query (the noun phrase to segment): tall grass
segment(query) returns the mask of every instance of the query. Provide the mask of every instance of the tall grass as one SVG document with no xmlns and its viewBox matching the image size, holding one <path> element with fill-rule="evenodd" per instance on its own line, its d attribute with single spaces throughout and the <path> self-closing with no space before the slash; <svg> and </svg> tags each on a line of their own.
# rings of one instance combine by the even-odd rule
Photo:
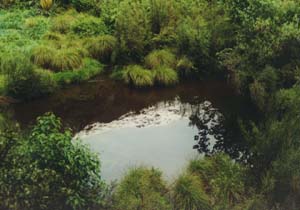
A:
<svg viewBox="0 0 300 210">
<path fill-rule="evenodd" d="M 189 174 L 185 174 L 183 175 L 182 175 L 176 180 L 175 185 L 173 191 L 173 196 L 175 207 L 176 209 L 193 210 L 212 210 L 212 207 L 210 205 L 208 196 L 206 194 L 203 189 L 204 189 L 200 179 L 197 176 Z"/>
<path fill-rule="evenodd" d="M 176 68 L 180 77 L 187 77 L 191 76 L 194 70 L 194 66 L 192 62 L 193 61 L 191 61 L 185 56 L 181 58 L 178 62 Z"/>
<path fill-rule="evenodd" d="M 75 12 L 71 10 L 62 15 L 59 15 L 52 19 L 52 23 L 51 30 L 55 32 L 59 32 L 60 33 L 65 34 L 71 31 L 71 26 L 74 21 L 76 20 L 73 13 Z"/>
<path fill-rule="evenodd" d="M 155 169 L 149 169 L 144 167 L 140 167 L 131 169 L 125 177 L 121 181 L 116 190 L 115 197 L 115 204 L 113 209 L 118 210 L 132 210 L 136 209 L 147 210 L 171 210 L 171 207 L 165 195 L 167 189 L 163 180 L 162 179 L 162 173 Z"/>
<path fill-rule="evenodd" d="M 32 62 L 37 65 L 43 68 L 50 69 L 52 65 L 53 59 L 56 53 L 56 50 L 53 48 L 49 46 L 43 45 L 41 45 L 33 49 L 31 57 Z"/>
<path fill-rule="evenodd" d="M 173 53 L 166 49 L 161 49 L 163 50 L 155 50 L 146 56 L 145 61 L 145 65 L 148 67 L 146 68 L 155 69 L 164 66 L 174 68 L 176 64 L 176 57 Z"/>
<path fill-rule="evenodd" d="M 111 62 L 112 61 L 112 57 L 114 50 L 115 50 L 117 41 L 116 38 L 110 35 L 102 35 L 104 36 L 99 36 L 91 39 L 86 43 L 86 47 L 88 50 L 90 55 L 94 58 L 102 62 L 107 63 Z"/>
<path fill-rule="evenodd" d="M 81 52 L 75 49 L 69 48 L 67 49 L 63 49 L 57 50 L 55 55 L 52 61 L 51 65 L 53 69 L 57 71 L 72 70 L 77 69 L 80 67 L 81 67 L 83 61 L 82 58 Z"/>
<path fill-rule="evenodd" d="M 164 66 L 154 70 L 154 76 L 155 80 L 158 84 L 168 86 L 176 84 L 179 81 L 178 76 L 176 71 L 170 68 Z"/>
<path fill-rule="evenodd" d="M 129 65 L 123 70 L 122 74 L 122 78 L 125 82 L 125 83 L 134 85 L 136 87 L 146 87 L 153 86 L 154 82 L 154 78 L 152 72 L 148 70 L 147 70 L 142 67 L 138 65 Z"/>
<path fill-rule="evenodd" d="M 83 66 L 79 69 L 75 71 L 66 71 L 55 73 L 53 76 L 55 81 L 60 85 L 66 85 L 74 83 L 79 83 L 83 81 L 85 81 L 99 74 L 103 71 L 103 65 L 102 65 L 97 61 L 92 59 L 86 58 L 83 61 Z"/>
</svg>

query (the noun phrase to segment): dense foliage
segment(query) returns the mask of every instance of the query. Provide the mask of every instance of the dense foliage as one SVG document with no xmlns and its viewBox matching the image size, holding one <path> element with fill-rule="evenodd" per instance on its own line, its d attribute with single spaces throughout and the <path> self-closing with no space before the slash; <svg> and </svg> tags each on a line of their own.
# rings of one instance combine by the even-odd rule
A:
<svg viewBox="0 0 300 210">
<path fill-rule="evenodd" d="M 104 0 L 40 0 L 0 0 L 0 95 L 22 99 L 29 99 L 47 94 L 67 84 L 85 81 L 102 72 L 104 63 L 112 68 L 106 68 L 111 77 L 133 86 L 143 88 L 155 85 L 162 86 L 174 85 L 184 79 L 221 75 L 233 85 L 238 93 L 248 98 L 259 114 L 255 120 L 244 119 L 239 121 L 245 152 L 241 154 L 236 163 L 223 154 L 217 154 L 203 160 L 192 160 L 185 174 L 178 178 L 172 186 L 167 186 L 161 179 L 159 171 L 142 168 L 134 169 L 128 173 L 117 187 L 113 197 L 112 209 L 176 209 L 181 210 L 208 209 L 295 210 L 300 208 L 300 170 L 299 166 L 300 156 L 300 108 L 300 61 L 300 30 L 299 23 L 300 2 L 296 0 Z M 72 143 L 70 132 L 62 132 L 60 124 L 52 115 L 40 119 L 30 134 L 24 135 L 6 130 L 1 133 L 0 197 L 1 201 L 0 207 L 11 209 L 58 209 L 64 207 L 74 209 L 87 209 L 100 201 L 103 186 L 99 176 L 99 162 L 84 148 Z M 65 182 L 67 176 L 73 178 Z M 57 149 L 58 141 L 62 147 Z"/>
<path fill-rule="evenodd" d="M 105 190 L 105 186 L 101 179 L 100 172 L 100 165 L 98 157 L 90 152 L 89 149 L 78 141 L 73 142 L 70 130 L 63 130 L 60 120 L 51 114 L 47 114 L 37 119 L 37 123 L 32 129 L 29 134 L 22 135 L 15 130 L 2 126 L 0 137 L 0 152 L 1 156 L 0 177 L 0 196 L 1 200 L 0 209 L 88 209 L 94 206 L 102 204 L 103 194 Z"/>
</svg>

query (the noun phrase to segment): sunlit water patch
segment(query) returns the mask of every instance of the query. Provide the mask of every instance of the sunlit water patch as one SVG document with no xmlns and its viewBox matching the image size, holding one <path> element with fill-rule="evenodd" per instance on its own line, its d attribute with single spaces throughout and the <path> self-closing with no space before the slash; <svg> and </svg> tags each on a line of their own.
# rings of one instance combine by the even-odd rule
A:
<svg viewBox="0 0 300 210">
<path fill-rule="evenodd" d="M 180 173 L 187 164 L 189 160 L 203 154 L 199 153 L 199 144 L 205 141 L 207 150 L 212 148 L 215 141 L 215 137 L 212 131 L 219 125 L 222 118 L 221 113 L 213 107 L 211 103 L 207 101 L 197 104 L 183 103 L 176 97 L 173 101 L 161 102 L 154 105 L 136 112 L 130 112 L 109 123 L 95 123 L 87 126 L 83 131 L 79 132 L 76 136 L 81 138 L 84 142 L 90 145 L 91 149 L 100 154 L 102 165 L 102 175 L 105 180 L 110 181 L 118 179 L 131 167 L 142 165 L 153 166 L 163 171 L 166 178 L 171 179 Z"/>
</svg>

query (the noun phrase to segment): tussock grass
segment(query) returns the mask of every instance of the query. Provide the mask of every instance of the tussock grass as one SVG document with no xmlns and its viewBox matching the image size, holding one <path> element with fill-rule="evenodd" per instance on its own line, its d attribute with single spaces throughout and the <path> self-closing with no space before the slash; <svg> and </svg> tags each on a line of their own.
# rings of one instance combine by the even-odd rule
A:
<svg viewBox="0 0 300 210">
<path fill-rule="evenodd" d="M 112 59 L 112 55 L 116 46 L 117 41 L 116 38 L 110 35 L 102 35 L 104 36 L 100 36 L 90 39 L 86 44 L 86 48 L 88 49 L 90 56 L 100 61 L 105 63 L 109 63 Z"/>
<path fill-rule="evenodd" d="M 56 50 L 50 46 L 42 45 L 33 49 L 31 57 L 32 62 L 37 65 L 43 68 L 50 69 L 52 65 L 53 59 L 56 53 Z"/>
<path fill-rule="evenodd" d="M 158 84 L 168 86 L 173 85 L 177 83 L 178 83 L 178 76 L 176 71 L 170 68 L 164 66 L 154 70 L 154 76 L 155 80 Z"/>
<path fill-rule="evenodd" d="M 51 64 L 52 69 L 57 71 L 72 70 L 79 68 L 82 64 L 83 60 L 82 58 L 82 54 L 76 49 L 69 48 L 67 49 L 63 49 L 57 50 Z"/>
<path fill-rule="evenodd" d="M 138 65 L 129 65 L 123 70 L 122 77 L 125 82 L 125 83 L 134 85 L 136 87 L 142 87 L 153 86 L 154 82 L 154 79 L 153 74 L 151 71 L 147 70 L 142 67 Z"/>
<path fill-rule="evenodd" d="M 186 77 L 191 76 L 192 73 L 194 69 L 194 65 L 193 65 L 192 61 L 191 61 L 186 57 L 182 57 L 178 62 L 176 68 L 180 77 Z"/>
<path fill-rule="evenodd" d="M 176 57 L 173 53 L 166 49 L 161 49 L 163 50 L 155 50 L 146 56 L 145 61 L 145 66 L 146 64 L 147 68 L 154 69 L 158 68 L 162 66 L 166 66 L 169 67 L 174 68 L 176 64 Z"/>
<path fill-rule="evenodd" d="M 199 177 L 196 176 L 191 174 L 185 174 L 183 175 L 182 175 L 176 180 L 174 188 L 173 196 L 174 202 L 177 208 L 182 209 L 193 209 L 210 210 L 212 209 L 209 203 L 209 201 L 208 197 L 204 191 L 203 185 Z"/>
<path fill-rule="evenodd" d="M 59 85 L 63 85 L 75 83 L 79 83 L 83 81 L 85 81 L 99 74 L 103 71 L 103 65 L 97 61 L 92 59 L 86 58 L 83 61 L 83 66 L 79 69 L 75 71 L 67 71 L 59 72 L 54 74 L 54 79 Z"/>
<path fill-rule="evenodd" d="M 51 28 L 52 31 L 57 32 L 64 34 L 70 32 L 72 23 L 77 19 L 71 14 L 73 12 L 68 12 L 63 15 L 55 16 L 57 17 L 53 18 L 53 22 Z"/>
</svg>

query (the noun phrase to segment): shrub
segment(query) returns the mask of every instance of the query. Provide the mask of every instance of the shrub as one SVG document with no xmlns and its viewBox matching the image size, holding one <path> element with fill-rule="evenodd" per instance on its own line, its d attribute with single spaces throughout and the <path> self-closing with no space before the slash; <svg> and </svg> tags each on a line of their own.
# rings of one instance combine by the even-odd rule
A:
<svg viewBox="0 0 300 210">
<path fill-rule="evenodd" d="M 45 45 L 41 45 L 33 49 L 31 59 L 33 63 L 41 67 L 48 69 L 50 69 L 51 65 L 52 65 L 53 59 L 56 53 L 56 50 L 53 48 Z"/>
<path fill-rule="evenodd" d="M 194 210 L 199 210 L 197 209 L 206 210 L 211 210 L 212 208 L 209 203 L 209 199 L 204 190 L 204 188 L 200 180 L 197 176 L 189 174 L 184 174 L 186 175 L 182 175 L 176 180 L 173 192 L 173 197 L 175 208 L 175 209 Z"/>
<path fill-rule="evenodd" d="M 175 67 L 176 60 L 176 56 L 168 50 L 164 49 L 162 50 L 155 50 L 146 56 L 145 60 L 145 64 L 148 68 L 153 69 L 155 69 L 163 66 L 170 67 Z"/>
<path fill-rule="evenodd" d="M 79 50 L 70 48 L 66 49 L 63 49 L 57 50 L 55 55 L 52 61 L 51 66 L 53 69 L 54 70 L 58 71 L 71 70 L 78 69 L 82 64 L 82 56 Z"/>
<path fill-rule="evenodd" d="M 104 35 L 92 39 L 87 42 L 86 47 L 92 57 L 100 61 L 106 63 L 110 63 L 108 62 L 112 61 L 112 56 L 115 49 L 117 40 L 116 39 L 115 37 L 108 35 Z"/>
<path fill-rule="evenodd" d="M 176 84 L 177 82 L 178 84 L 178 77 L 177 72 L 170 68 L 164 66 L 154 70 L 154 75 L 155 81 L 159 84 L 167 86 Z"/>
<path fill-rule="evenodd" d="M 131 210 L 135 209 L 152 210 L 166 210 L 171 209 L 167 199 L 166 200 L 165 194 L 167 191 L 165 184 L 161 177 L 161 172 L 155 169 L 149 169 L 142 167 L 138 167 L 140 168 L 131 169 L 125 177 L 121 181 L 118 187 L 117 187 L 114 200 L 116 201 L 114 208 L 116 210 Z"/>
<path fill-rule="evenodd" d="M 82 15 L 79 17 L 72 23 L 71 28 L 74 34 L 76 34 L 80 36 L 81 37 L 94 36 L 107 34 L 108 32 L 108 30 L 101 18 L 93 17 L 95 16 L 86 15 Z"/>
<path fill-rule="evenodd" d="M 0 190 L 1 208 L 6 209 L 54 209 L 58 210 L 73 209 L 90 209 L 92 206 L 99 205 L 99 209 L 103 198 L 105 187 L 100 175 L 100 165 L 99 158 L 78 140 L 74 141 L 70 129 L 64 129 L 60 120 L 52 114 L 47 113 L 43 116 L 38 118 L 34 127 L 30 130 L 28 135 L 21 136 L 17 134 L 6 133 L 0 136 L 1 154 L 0 182 L 1 186 Z M 4 147 L 7 151 L 3 150 L 2 144 L 9 147 Z"/>
<path fill-rule="evenodd" d="M 133 86 L 139 87 L 152 86 L 154 83 L 154 79 L 153 75 L 151 71 L 145 69 L 138 65 L 129 65 L 123 70 L 122 75 L 122 79 L 126 82 L 124 83 L 135 85 Z"/>
</svg>

